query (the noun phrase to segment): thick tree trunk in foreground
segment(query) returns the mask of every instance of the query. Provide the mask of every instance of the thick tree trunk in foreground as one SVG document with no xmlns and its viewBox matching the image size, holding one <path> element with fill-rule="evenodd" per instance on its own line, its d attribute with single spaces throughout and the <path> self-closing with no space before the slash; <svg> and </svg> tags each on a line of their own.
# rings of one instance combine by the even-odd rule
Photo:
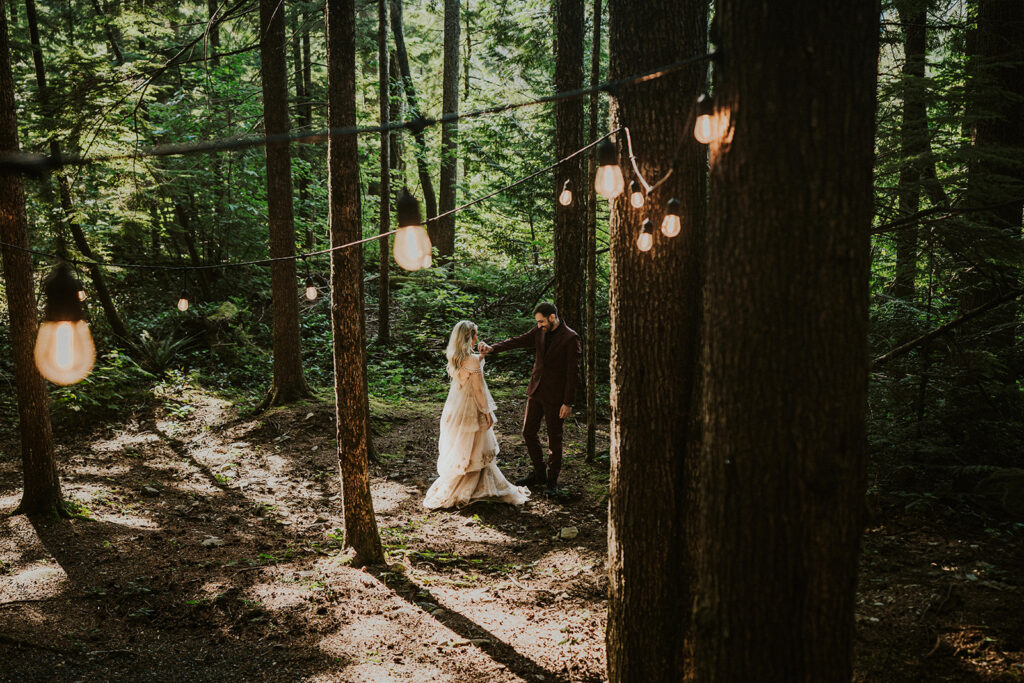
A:
<svg viewBox="0 0 1024 683">
<path fill-rule="evenodd" d="M 332 319 L 338 452 L 342 482 L 345 528 L 345 544 L 356 550 L 355 565 L 383 563 L 384 557 L 373 510 L 368 471 L 368 390 L 366 370 L 362 248 L 356 247 L 331 252 Z M 353 0 L 327 0 L 326 21 L 328 73 L 328 128 L 337 128 L 356 125 L 355 87 L 355 17 Z M 359 181 L 359 160 L 356 136 L 331 136 L 328 145 L 329 219 L 332 248 L 362 238 Z"/>
<path fill-rule="evenodd" d="M 443 101 L 442 106 L 443 114 L 458 113 L 459 105 L 459 79 L 460 5 L 459 0 L 445 0 L 444 7 Z M 454 208 L 456 204 L 458 156 L 458 122 L 451 122 L 442 125 L 439 194 L 439 212 L 444 213 Z M 437 221 L 436 231 L 438 256 L 449 259 L 453 258 L 456 224 L 456 215 L 451 214 Z"/>
<path fill-rule="evenodd" d="M 578 190 L 587 194 L 587 247 L 586 266 L 587 278 L 585 351 L 587 424 L 586 455 L 587 462 L 592 462 L 596 455 L 596 383 L 597 379 L 596 354 L 596 193 L 589 179 L 594 177 L 596 166 L 593 154 L 587 156 L 587 186 Z M 602 0 L 594 0 L 590 87 L 596 87 L 600 80 Z M 598 130 L 598 92 L 594 91 L 589 96 L 589 141 L 596 139 Z"/>
<path fill-rule="evenodd" d="M 555 215 L 553 240 L 555 283 L 555 303 L 563 320 L 586 339 L 589 333 L 585 328 L 586 250 L 587 208 L 589 197 L 586 159 L 582 154 L 558 166 L 553 176 L 553 198 L 558 196 L 566 179 L 570 180 L 573 190 L 573 201 L 568 207 L 554 202 Z M 554 88 L 556 92 L 578 89 L 583 86 L 584 23 L 584 0 L 556 0 L 556 23 Z M 584 128 L 584 100 L 580 98 L 559 101 L 555 105 L 555 132 L 554 147 L 557 158 L 561 159 L 583 146 Z"/>
<path fill-rule="evenodd" d="M 34 362 L 34 348 L 37 329 L 36 299 L 33 284 L 33 266 L 30 253 L 3 246 L 2 250 L 6 296 L 9 314 L 22 455 L 24 483 L 23 497 L 17 511 L 21 513 L 64 512 L 63 500 L 55 460 L 47 390 Z M 20 174 L 0 175 L 0 240 L 27 249 L 29 244 L 23 182 Z M 19 151 L 15 97 L 11 68 L 6 15 L 0 11 L 0 154 Z"/>
<path fill-rule="evenodd" d="M 704 83 L 705 65 L 696 66 L 619 92 L 612 128 L 628 122 L 641 173 L 652 182 L 668 172 L 679 149 L 677 170 L 640 211 L 631 207 L 625 192 L 613 202 L 611 224 L 611 477 L 609 523 L 609 616 L 607 634 L 609 681 L 680 681 L 685 669 L 684 639 L 692 604 L 690 582 L 692 562 L 685 539 L 685 514 L 693 488 L 688 472 L 691 414 L 694 400 L 700 312 L 706 158 L 704 148 L 692 141 L 692 120 L 687 118 Z M 704 4 L 657 0 L 639 4 L 617 0 L 609 4 L 610 79 L 619 78 L 705 52 L 707 19 Z M 681 201 L 682 232 L 671 240 L 655 229 L 653 249 L 640 252 L 635 244 L 644 218 L 650 216 L 659 227 L 671 196 Z M 623 132 L 617 135 L 620 165 L 627 180 L 631 175 Z"/>
<path fill-rule="evenodd" d="M 387 40 L 388 15 L 387 0 L 378 0 L 378 82 L 379 118 L 382 126 L 389 122 L 390 106 L 390 79 Z M 390 240 L 387 236 L 379 239 L 378 296 L 378 326 L 377 343 L 386 346 L 390 340 Z M 390 231 L 390 204 L 391 200 L 390 181 L 390 134 L 387 130 L 380 132 L 380 186 L 379 233 L 383 234 Z"/>
<path fill-rule="evenodd" d="M 872 212 L 872 166 L 879 8 L 872 0 L 826 3 L 815 0 L 757 4 L 720 0 L 715 14 L 726 56 L 715 70 L 715 101 L 720 111 L 731 111 L 732 144 L 711 145 L 705 301 L 702 344 L 701 551 L 696 554 L 698 579 L 694 681 L 850 681 L 858 544 L 863 528 L 865 477 L 869 240 Z"/>
<path fill-rule="evenodd" d="M 411 119 L 421 116 L 404 39 L 402 0 L 390 0 L 390 15 L 395 43 L 395 53 L 404 91 L 408 102 L 408 114 Z M 428 223 L 427 227 L 432 243 L 436 245 L 439 239 L 437 232 L 436 221 L 428 221 L 437 215 L 437 200 L 426 161 L 428 152 L 424 134 L 421 128 L 412 132 L 416 143 L 416 157 L 417 169 L 427 214 Z"/>
<path fill-rule="evenodd" d="M 273 321 L 273 383 L 262 406 L 285 404 L 310 395 L 303 373 L 302 365 L 298 308 L 298 288 L 295 259 L 285 259 L 271 264 Z M 275 0 L 260 0 L 262 80 L 265 132 L 269 136 L 288 134 L 289 129 L 286 65 L 285 15 L 283 5 Z M 287 142 L 268 142 L 266 146 L 266 178 L 271 258 L 295 256 L 295 234 L 293 218 L 290 146 Z"/>
</svg>

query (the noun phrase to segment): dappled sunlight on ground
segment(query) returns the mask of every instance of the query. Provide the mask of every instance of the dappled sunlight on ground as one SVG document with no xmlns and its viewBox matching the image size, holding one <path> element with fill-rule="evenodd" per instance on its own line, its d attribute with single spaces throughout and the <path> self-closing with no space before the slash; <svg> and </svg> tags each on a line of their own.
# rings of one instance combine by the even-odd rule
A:
<svg viewBox="0 0 1024 683">
<path fill-rule="evenodd" d="M 379 462 L 372 465 L 372 494 L 389 565 L 369 572 L 346 566 L 337 456 L 333 441 L 333 407 L 321 404 L 274 410 L 253 419 L 234 420 L 219 402 L 190 393 L 187 400 L 170 401 L 121 425 L 106 425 L 60 447 L 64 493 L 86 519 L 62 521 L 8 518 L 23 534 L 3 531 L 0 572 L 3 600 L 36 595 L 37 601 L 3 607 L 0 646 L 38 652 L 24 662 L 23 678 L 58 675 L 95 680 L 156 676 L 187 680 L 275 677 L 280 680 L 512 681 L 548 679 L 601 680 L 603 673 L 603 635 L 588 635 L 586 651 L 574 652 L 564 633 L 563 602 L 550 584 L 556 575 L 536 572 L 536 565 L 548 552 L 565 550 L 566 541 L 554 538 L 563 525 L 586 526 L 594 555 L 604 552 L 603 503 L 577 494 L 563 502 L 536 500 L 519 510 L 503 504 L 476 504 L 462 511 L 427 512 L 421 497 L 434 478 L 437 406 L 388 407 L 391 423 L 374 422 Z M 0 458 L 0 497 L 11 510 L 18 500 L 16 463 Z M 503 436 L 502 467 L 513 477 L 526 456 L 514 436 Z M 603 594 L 590 590 L 573 597 L 594 615 L 603 615 Z M 517 405 L 510 405 L 502 423 L 515 424 Z"/>
</svg>

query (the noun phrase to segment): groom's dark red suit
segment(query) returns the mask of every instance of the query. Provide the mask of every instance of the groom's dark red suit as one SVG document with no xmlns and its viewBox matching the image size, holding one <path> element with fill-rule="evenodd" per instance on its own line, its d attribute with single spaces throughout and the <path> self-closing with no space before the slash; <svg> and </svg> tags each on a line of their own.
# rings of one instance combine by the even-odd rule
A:
<svg viewBox="0 0 1024 683">
<path fill-rule="evenodd" d="M 555 330 L 548 332 L 537 326 L 525 334 L 494 344 L 489 353 L 497 353 L 512 349 L 533 347 L 535 351 L 535 360 L 527 390 L 528 398 L 522 433 L 535 471 L 544 475 L 545 469 L 543 455 L 538 435 L 541 419 L 546 423 L 549 444 L 550 458 L 546 473 L 549 481 L 556 481 L 562 465 L 562 433 L 563 419 L 558 416 L 561 405 L 573 405 L 578 375 L 579 361 L 582 351 L 579 335 L 562 321 Z"/>
</svg>

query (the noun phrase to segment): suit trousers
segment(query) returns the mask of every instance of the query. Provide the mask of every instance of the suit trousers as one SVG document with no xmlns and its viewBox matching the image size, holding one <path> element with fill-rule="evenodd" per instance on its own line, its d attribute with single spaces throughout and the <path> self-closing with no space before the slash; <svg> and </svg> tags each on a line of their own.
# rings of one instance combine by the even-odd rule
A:
<svg viewBox="0 0 1024 683">
<path fill-rule="evenodd" d="M 548 479 L 555 480 L 560 472 L 562 464 L 562 433 L 564 420 L 559 417 L 560 404 L 546 404 L 532 397 L 528 399 L 522 433 L 534 470 L 540 473 L 545 473 L 545 466 L 542 449 L 538 435 L 542 418 L 546 425 L 550 457 L 546 472 Z"/>
</svg>

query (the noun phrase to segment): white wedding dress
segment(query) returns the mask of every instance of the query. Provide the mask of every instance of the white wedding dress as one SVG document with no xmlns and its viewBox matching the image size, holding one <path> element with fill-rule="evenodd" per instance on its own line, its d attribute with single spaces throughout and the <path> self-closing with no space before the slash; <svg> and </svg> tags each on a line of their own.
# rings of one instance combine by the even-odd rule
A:
<svg viewBox="0 0 1024 683">
<path fill-rule="evenodd" d="M 442 413 L 438 443 L 439 455 L 437 466 L 439 478 L 433 482 L 425 496 L 424 507 L 432 509 L 464 506 L 479 500 L 491 500 L 516 504 L 524 504 L 530 495 L 529 488 L 513 486 L 498 469 L 496 458 L 499 448 L 492 426 L 487 427 L 487 414 L 492 414 L 496 406 L 487 388 L 483 373 L 484 358 L 477 356 L 467 360 L 452 379 L 448 396 Z"/>
</svg>

